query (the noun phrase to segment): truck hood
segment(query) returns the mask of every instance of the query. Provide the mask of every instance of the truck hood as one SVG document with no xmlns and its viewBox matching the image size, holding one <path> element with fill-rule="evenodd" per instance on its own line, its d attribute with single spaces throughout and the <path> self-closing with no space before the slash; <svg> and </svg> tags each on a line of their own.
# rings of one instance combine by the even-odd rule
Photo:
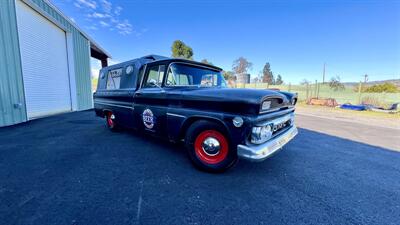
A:
<svg viewBox="0 0 400 225">
<path fill-rule="evenodd" d="M 208 100 L 229 102 L 232 101 L 236 102 L 240 102 L 254 104 L 261 104 L 264 99 L 268 98 L 277 97 L 283 99 L 284 101 L 288 101 L 287 96 L 277 91 L 269 90 L 255 89 L 233 88 L 189 88 L 187 89 L 183 89 L 181 93 L 183 98 L 190 100 Z"/>
<path fill-rule="evenodd" d="M 257 89 L 225 88 L 193 88 L 189 87 L 180 89 L 180 93 L 179 96 L 182 106 L 189 108 L 194 108 L 212 111 L 218 111 L 242 114 L 259 114 L 262 102 L 266 99 L 271 99 L 271 108 L 280 108 L 290 104 L 290 98 L 291 97 L 277 91 Z"/>
</svg>

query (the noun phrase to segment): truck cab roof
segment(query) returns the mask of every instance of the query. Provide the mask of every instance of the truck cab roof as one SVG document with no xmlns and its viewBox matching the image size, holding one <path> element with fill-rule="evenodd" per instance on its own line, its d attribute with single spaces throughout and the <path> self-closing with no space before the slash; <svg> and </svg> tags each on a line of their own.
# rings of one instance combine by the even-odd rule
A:
<svg viewBox="0 0 400 225">
<path fill-rule="evenodd" d="M 119 77 L 118 89 L 128 89 L 132 88 L 136 89 L 140 83 L 141 78 L 143 74 L 142 71 L 145 65 L 154 63 L 159 64 L 163 64 L 167 65 L 173 62 L 181 62 L 208 68 L 212 70 L 218 71 L 222 71 L 222 69 L 215 66 L 194 61 L 185 59 L 165 57 L 166 56 L 153 55 L 149 55 L 143 57 L 112 65 L 107 67 L 102 68 L 99 73 L 99 76 L 97 90 L 103 90 L 107 89 L 107 77 L 110 76 L 115 77 Z"/>
<path fill-rule="evenodd" d="M 203 63 L 185 59 L 178 58 L 174 58 L 157 55 L 148 55 L 138 58 L 134 59 L 124 62 L 116 64 L 106 67 L 102 68 L 101 71 L 108 70 L 116 69 L 117 68 L 121 68 L 125 67 L 129 65 L 133 65 L 137 67 L 138 70 L 144 65 L 149 63 L 162 62 L 168 63 L 173 62 L 184 62 L 202 66 L 205 66 L 215 70 L 222 71 L 222 69 L 213 65 Z"/>
</svg>

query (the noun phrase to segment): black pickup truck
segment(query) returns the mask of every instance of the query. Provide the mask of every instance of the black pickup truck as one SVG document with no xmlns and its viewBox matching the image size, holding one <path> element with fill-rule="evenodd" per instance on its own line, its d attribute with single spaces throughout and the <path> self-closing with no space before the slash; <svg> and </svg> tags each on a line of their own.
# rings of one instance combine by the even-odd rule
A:
<svg viewBox="0 0 400 225">
<path fill-rule="evenodd" d="M 239 157 L 255 161 L 262 161 L 278 151 L 298 133 L 297 129 L 294 123 L 294 106 L 297 100 L 297 95 L 292 93 L 268 90 L 254 89 L 242 89 L 228 88 L 219 67 L 188 60 L 151 55 L 103 68 L 100 71 L 97 90 L 94 94 L 94 106 L 96 115 L 105 118 L 106 124 L 112 131 L 122 126 L 137 129 L 175 142 L 184 141 L 189 156 L 194 165 L 203 170 L 214 172 L 223 171 L 233 166 Z"/>
</svg>

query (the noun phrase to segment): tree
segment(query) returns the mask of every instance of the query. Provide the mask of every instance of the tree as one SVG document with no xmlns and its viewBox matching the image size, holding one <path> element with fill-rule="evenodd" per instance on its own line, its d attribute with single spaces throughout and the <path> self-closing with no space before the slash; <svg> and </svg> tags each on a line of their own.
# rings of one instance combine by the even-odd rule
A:
<svg viewBox="0 0 400 225">
<path fill-rule="evenodd" d="M 235 78 L 234 73 L 231 71 L 224 71 L 222 72 L 225 79 L 226 80 L 234 80 Z"/>
<path fill-rule="evenodd" d="M 183 42 L 179 40 L 175 40 L 177 41 L 174 41 L 171 48 L 172 52 L 172 57 L 179 58 L 189 59 L 192 60 L 193 58 L 193 51 L 191 47 L 187 45 Z"/>
<path fill-rule="evenodd" d="M 263 83 L 274 84 L 274 77 L 270 67 L 270 64 L 267 62 L 264 67 L 263 70 Z"/>
<path fill-rule="evenodd" d="M 309 80 L 305 79 L 303 79 L 300 84 L 303 85 L 307 85 L 311 83 Z"/>
<path fill-rule="evenodd" d="M 338 76 L 330 78 L 329 87 L 335 91 L 341 90 L 345 89 L 344 85 L 340 82 L 340 77 Z"/>
<path fill-rule="evenodd" d="M 282 78 L 280 74 L 278 74 L 278 75 L 275 82 L 276 85 L 282 85 L 283 83 L 283 82 Z"/>
<path fill-rule="evenodd" d="M 202 59 L 204 60 L 201 60 L 201 63 L 212 65 L 214 64 L 210 62 L 206 59 Z"/>
<path fill-rule="evenodd" d="M 232 69 L 235 74 L 240 74 L 247 73 L 248 70 L 252 68 L 252 63 L 247 60 L 247 59 L 243 57 L 240 57 L 234 61 L 232 67 Z"/>
</svg>

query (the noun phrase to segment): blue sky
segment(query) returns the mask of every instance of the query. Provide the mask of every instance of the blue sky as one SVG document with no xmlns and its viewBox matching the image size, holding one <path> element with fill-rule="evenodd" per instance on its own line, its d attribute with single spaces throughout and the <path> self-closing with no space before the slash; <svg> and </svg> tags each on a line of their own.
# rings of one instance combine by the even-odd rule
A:
<svg viewBox="0 0 400 225">
<path fill-rule="evenodd" d="M 370 80 L 400 79 L 400 1 L 254 1 L 210 1 L 168 0 L 162 1 L 134 0 L 51 0 L 55 5 L 75 22 L 113 56 L 112 62 L 119 62 L 149 54 L 171 55 L 171 43 L 178 38 L 194 49 L 194 59 L 199 61 L 205 58 L 226 70 L 231 70 L 233 61 L 242 55 L 254 64 L 250 72 L 253 77 L 259 74 L 266 62 L 270 63 L 274 74 L 281 74 L 285 82 L 297 83 L 306 78 L 311 81 L 321 80 L 323 64 L 326 63 L 326 73 L 328 78 L 339 75 L 343 81 L 361 81 L 364 74 L 368 74 Z M 100 67 L 98 63 L 92 62 L 93 72 Z"/>
</svg>

